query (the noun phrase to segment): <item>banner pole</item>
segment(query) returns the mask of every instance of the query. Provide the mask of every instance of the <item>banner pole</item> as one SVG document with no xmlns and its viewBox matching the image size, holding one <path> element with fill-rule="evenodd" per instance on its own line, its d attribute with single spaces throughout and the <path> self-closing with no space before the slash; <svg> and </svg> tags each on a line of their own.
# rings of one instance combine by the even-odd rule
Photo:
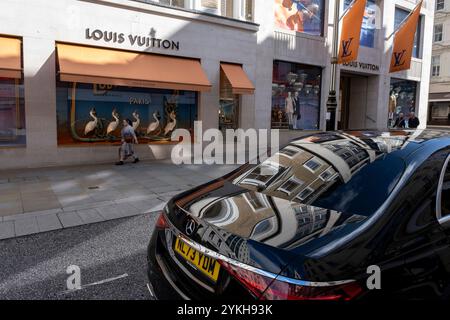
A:
<svg viewBox="0 0 450 320">
<path fill-rule="evenodd" d="M 352 8 L 356 1 L 357 0 L 353 0 L 347 8 L 346 8 L 342 14 L 341 16 L 340 14 L 339 21 L 340 21 L 344 18 L 348 11 Z"/>
<path fill-rule="evenodd" d="M 326 131 L 332 131 L 336 129 L 337 98 L 336 92 L 337 72 L 337 68 L 339 44 L 339 32 L 340 4 L 340 0 L 335 0 L 335 8 L 332 45 L 331 71 L 331 81 L 330 88 L 328 96 L 327 104 Z"/>
</svg>

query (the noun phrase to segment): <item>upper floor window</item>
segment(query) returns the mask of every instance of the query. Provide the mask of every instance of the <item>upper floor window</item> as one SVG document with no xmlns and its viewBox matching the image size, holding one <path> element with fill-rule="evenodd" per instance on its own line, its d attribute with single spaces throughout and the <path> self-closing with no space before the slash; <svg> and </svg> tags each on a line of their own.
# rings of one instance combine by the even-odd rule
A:
<svg viewBox="0 0 450 320">
<path fill-rule="evenodd" d="M 196 9 L 203 11 L 209 12 L 211 13 L 220 14 L 221 8 L 220 0 L 198 0 L 200 1 L 196 1 Z"/>
<path fill-rule="evenodd" d="M 442 173 L 440 184 L 439 196 L 438 201 L 441 201 L 438 204 L 438 218 L 446 218 L 450 217 L 450 157 L 448 157 L 446 161 L 445 166 Z"/>
<path fill-rule="evenodd" d="M 431 61 L 432 75 L 433 77 L 437 77 L 440 76 L 440 56 L 433 56 Z"/>
<path fill-rule="evenodd" d="M 376 31 L 377 19 L 381 18 L 377 16 L 377 10 L 379 13 L 378 7 L 375 0 L 367 0 L 366 5 L 366 9 L 364 15 L 362 27 L 361 31 L 360 44 L 367 47 L 373 48 L 375 47 Z M 352 4 L 353 0 L 344 0 L 344 9 L 346 9 Z"/>
<path fill-rule="evenodd" d="M 273 0 L 275 4 L 274 8 L 275 24 L 277 27 L 303 33 L 320 36 L 323 35 L 324 16 L 325 0 Z"/>
<path fill-rule="evenodd" d="M 434 42 L 439 42 L 443 40 L 443 24 L 438 24 L 434 26 Z"/>
<path fill-rule="evenodd" d="M 151 0 L 164 5 L 195 10 L 218 15 L 226 17 L 231 18 L 242 20 L 253 21 L 253 0 Z M 142 1 L 148 2 L 145 0 L 137 0 Z"/>
<path fill-rule="evenodd" d="M 436 0 L 436 11 L 441 10 L 443 10 L 445 7 L 445 0 Z"/>
<path fill-rule="evenodd" d="M 422 41 L 421 37 L 422 21 L 423 21 L 422 16 L 419 16 L 419 21 L 415 35 L 414 42 L 413 53 L 413 57 L 416 58 L 421 58 L 420 54 L 421 48 L 421 41 Z M 394 26 L 395 30 L 399 30 L 398 29 L 402 23 L 403 23 L 410 13 L 410 11 L 402 9 L 397 7 L 395 10 L 395 19 Z"/>
<path fill-rule="evenodd" d="M 185 8 L 186 4 L 186 0 L 159 0 L 158 2 L 165 5 L 172 6 L 176 7 Z"/>
</svg>

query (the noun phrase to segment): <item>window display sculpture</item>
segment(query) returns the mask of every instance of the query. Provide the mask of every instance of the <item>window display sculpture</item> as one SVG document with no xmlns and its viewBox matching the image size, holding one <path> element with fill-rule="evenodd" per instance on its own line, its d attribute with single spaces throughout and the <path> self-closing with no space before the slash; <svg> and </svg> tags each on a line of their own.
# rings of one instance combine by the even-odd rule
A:
<svg viewBox="0 0 450 320">
<path fill-rule="evenodd" d="M 158 141 L 170 141 L 171 137 L 170 134 L 176 129 L 177 123 L 177 96 L 175 95 L 168 100 L 166 97 L 164 97 L 165 123 L 164 129 L 162 129 L 162 124 L 159 119 L 159 115 L 156 111 L 153 116 L 156 121 L 150 124 L 147 130 L 147 134 L 144 138 L 149 140 Z"/>
<path fill-rule="evenodd" d="M 138 113 L 136 109 L 132 114 L 132 117 L 136 120 L 132 122 L 132 126 L 134 130 L 136 133 L 137 135 L 139 127 L 141 122 L 139 113 Z"/>
<path fill-rule="evenodd" d="M 90 116 L 93 120 L 87 123 L 85 127 L 84 134 L 86 136 L 96 130 L 98 126 L 98 120 L 95 108 L 92 108 L 90 111 Z"/>
<path fill-rule="evenodd" d="M 157 111 L 153 113 L 153 117 L 155 121 L 150 123 L 147 129 L 147 134 L 150 134 L 157 135 L 161 132 L 160 121 L 160 116 L 158 111 Z M 158 130 L 160 131 L 157 131 Z"/>
<path fill-rule="evenodd" d="M 114 131 L 118 128 L 120 120 L 119 118 L 119 114 L 118 114 L 116 109 L 114 108 L 112 112 L 112 116 L 114 120 L 110 122 L 107 128 L 107 136 L 111 136 Z"/>
</svg>

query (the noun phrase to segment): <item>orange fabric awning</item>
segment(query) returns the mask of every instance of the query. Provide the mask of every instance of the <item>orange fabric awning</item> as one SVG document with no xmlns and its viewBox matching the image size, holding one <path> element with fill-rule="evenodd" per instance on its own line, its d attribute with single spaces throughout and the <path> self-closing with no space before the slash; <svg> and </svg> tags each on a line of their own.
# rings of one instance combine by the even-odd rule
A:
<svg viewBox="0 0 450 320">
<path fill-rule="evenodd" d="M 16 38 L 0 37 L 0 77 L 13 78 L 22 78 L 21 57 L 21 40 Z"/>
<path fill-rule="evenodd" d="M 221 63 L 221 68 L 225 75 L 229 81 L 232 87 L 232 94 L 254 94 L 254 90 L 255 90 L 254 86 L 243 69 L 241 65 L 231 64 L 225 63 Z"/>
<path fill-rule="evenodd" d="M 61 81 L 88 83 L 107 84 L 124 86 L 143 87 L 178 90 L 201 91 L 208 91 L 212 88 L 199 60 L 189 59 L 150 54 L 81 46 L 65 44 L 57 44 L 57 49 L 60 77 Z"/>
</svg>

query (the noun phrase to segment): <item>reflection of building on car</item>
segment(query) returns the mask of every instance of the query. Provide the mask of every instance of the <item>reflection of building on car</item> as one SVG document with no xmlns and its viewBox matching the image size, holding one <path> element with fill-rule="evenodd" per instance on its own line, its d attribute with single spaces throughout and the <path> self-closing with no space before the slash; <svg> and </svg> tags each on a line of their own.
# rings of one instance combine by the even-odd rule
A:
<svg viewBox="0 0 450 320">
<path fill-rule="evenodd" d="M 377 297 L 377 292 L 369 291 L 365 285 L 367 277 L 366 268 L 370 265 L 379 265 L 383 274 L 383 297 L 422 298 L 449 297 L 450 286 L 447 257 L 450 253 L 450 213 L 449 209 L 450 171 L 450 138 L 444 132 L 416 130 L 409 131 L 374 132 L 366 131 L 320 133 L 297 139 L 268 159 L 257 165 L 245 165 L 226 176 L 184 193 L 171 200 L 160 216 L 148 250 L 149 266 L 149 278 L 158 298 L 223 299 L 229 298 L 342 300 Z"/>
</svg>

